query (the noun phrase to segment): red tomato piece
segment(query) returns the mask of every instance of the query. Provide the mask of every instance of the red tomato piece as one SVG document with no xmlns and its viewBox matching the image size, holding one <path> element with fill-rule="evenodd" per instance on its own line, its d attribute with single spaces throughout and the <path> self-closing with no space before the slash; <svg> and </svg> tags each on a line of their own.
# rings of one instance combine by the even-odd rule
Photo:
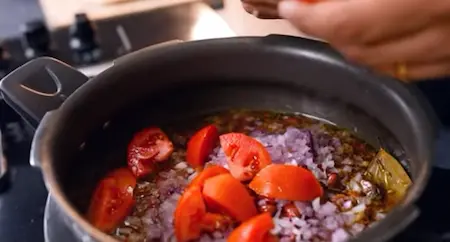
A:
<svg viewBox="0 0 450 242">
<path fill-rule="evenodd" d="M 233 222 L 233 220 L 229 217 L 221 214 L 211 213 L 206 213 L 202 220 L 201 224 L 204 231 L 212 232 L 219 231 L 223 231 L 227 229 Z"/>
<path fill-rule="evenodd" d="M 187 153 L 186 155 L 187 161 L 192 167 L 197 168 L 202 167 L 209 155 L 212 151 L 219 137 L 217 128 L 213 125 L 208 125 L 195 133 L 188 142 L 187 147 Z"/>
<path fill-rule="evenodd" d="M 274 224 L 271 217 L 269 213 L 263 213 L 256 216 L 243 223 L 238 227 L 234 230 L 232 232 L 228 238 L 227 242 L 269 242 L 276 241 L 276 238 L 270 234 L 270 230 L 274 228 Z"/>
<path fill-rule="evenodd" d="M 142 130 L 135 134 L 133 138 L 128 147 L 128 165 L 133 173 L 137 177 L 141 177 L 149 174 L 152 170 L 155 162 L 160 162 L 164 161 L 168 159 L 172 153 L 174 148 L 172 143 L 167 136 L 161 129 L 154 127 L 150 127 Z"/>
<path fill-rule="evenodd" d="M 229 217 L 219 214 L 211 213 L 207 212 L 205 203 L 202 196 L 201 189 L 199 186 L 190 186 L 183 194 L 178 203 L 174 215 L 175 234 L 178 241 L 183 242 L 198 239 L 203 231 L 213 232 L 217 230 L 224 230 L 230 226 L 233 221 Z"/>
<path fill-rule="evenodd" d="M 249 193 L 246 187 L 231 175 L 229 174 L 221 174 L 205 180 L 203 188 L 203 196 L 208 208 L 214 212 L 222 213 L 242 222 L 256 215 L 257 211 L 253 198 Z"/>
<path fill-rule="evenodd" d="M 174 214 L 174 218 L 175 232 L 177 241 L 181 242 L 193 240 L 197 239 L 201 236 L 202 228 L 201 222 L 206 213 L 206 207 L 204 202 L 202 196 L 201 190 L 199 186 L 191 186 L 184 192 L 182 196 L 179 200 Z"/>
<path fill-rule="evenodd" d="M 252 179 L 256 173 L 260 171 L 263 168 L 272 163 L 270 155 L 262 144 L 254 138 L 241 133 L 229 133 L 220 136 L 220 143 L 223 150 L 227 157 L 230 173 L 237 179 L 243 181 Z"/>
<path fill-rule="evenodd" d="M 129 169 L 125 168 L 120 168 L 111 172 L 103 179 L 98 184 L 93 195 L 88 212 L 88 220 L 97 228 L 105 232 L 109 232 L 115 228 L 127 216 L 134 204 L 133 191 L 136 185 L 136 179 Z"/>
<path fill-rule="evenodd" d="M 211 165 L 207 167 L 195 177 L 189 185 L 190 186 L 198 186 L 202 188 L 203 188 L 204 182 L 208 179 L 215 176 L 222 174 L 227 174 L 230 172 L 229 171 L 221 166 L 215 165 Z"/>
<path fill-rule="evenodd" d="M 260 171 L 249 184 L 249 188 L 259 195 L 271 198 L 294 201 L 310 201 L 323 195 L 323 189 L 318 181 L 312 172 L 304 168 L 290 165 L 275 164 L 271 164 Z"/>
</svg>

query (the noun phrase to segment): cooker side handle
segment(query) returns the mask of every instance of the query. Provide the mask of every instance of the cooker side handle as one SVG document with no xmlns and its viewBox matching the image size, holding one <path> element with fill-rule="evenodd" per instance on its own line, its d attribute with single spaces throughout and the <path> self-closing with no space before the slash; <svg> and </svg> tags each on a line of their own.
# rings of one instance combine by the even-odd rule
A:
<svg viewBox="0 0 450 242">
<path fill-rule="evenodd" d="M 16 69 L 1 80 L 0 85 L 0 91 L 6 103 L 10 106 L 32 126 L 36 128 L 44 116 L 47 112 L 58 108 L 65 100 L 71 94 L 88 80 L 86 76 L 80 72 L 66 64 L 53 58 L 47 57 L 41 57 L 31 61 Z"/>
</svg>

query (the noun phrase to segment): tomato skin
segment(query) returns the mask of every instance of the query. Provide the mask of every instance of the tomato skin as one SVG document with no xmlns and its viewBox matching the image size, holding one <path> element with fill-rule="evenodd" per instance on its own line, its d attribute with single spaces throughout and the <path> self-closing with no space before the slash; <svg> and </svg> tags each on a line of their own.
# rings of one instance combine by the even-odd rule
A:
<svg viewBox="0 0 450 242">
<path fill-rule="evenodd" d="M 223 231 L 227 229 L 232 223 L 233 225 L 233 220 L 229 217 L 221 214 L 211 213 L 206 213 L 202 220 L 201 225 L 204 231 L 212 232 L 219 231 Z"/>
<path fill-rule="evenodd" d="M 174 214 L 174 219 L 175 233 L 177 241 L 181 242 L 193 240 L 197 239 L 200 237 L 202 230 L 201 222 L 206 213 L 206 207 L 204 202 L 202 196 L 201 190 L 199 186 L 191 186 L 184 192 L 182 196 L 179 200 Z"/>
<path fill-rule="evenodd" d="M 242 222 L 256 215 L 257 211 L 253 197 L 249 193 L 246 187 L 231 175 L 229 174 L 221 174 L 205 180 L 203 188 L 203 194 L 204 200 L 207 206 L 212 212 L 216 212 L 227 215 L 236 220 Z"/>
<path fill-rule="evenodd" d="M 271 164 L 260 171 L 249 184 L 249 188 L 259 195 L 271 198 L 293 201 L 311 201 L 314 199 L 323 195 L 323 189 L 318 181 L 312 172 L 304 168 L 290 165 L 275 164 Z"/>
<path fill-rule="evenodd" d="M 172 153 L 174 148 L 172 143 L 164 132 L 160 129 L 156 127 L 150 127 L 142 130 L 135 134 L 133 138 L 128 147 L 128 165 L 133 173 L 137 177 L 141 177 L 147 175 L 153 171 L 154 162 L 160 162 L 164 161 L 168 159 Z"/>
<path fill-rule="evenodd" d="M 215 165 L 211 165 L 207 167 L 195 177 L 189 185 L 190 186 L 199 186 L 202 188 L 203 188 L 204 182 L 208 179 L 215 176 L 223 174 L 227 174 L 230 172 L 229 171 L 221 166 Z"/>
<path fill-rule="evenodd" d="M 253 178 L 258 171 L 272 163 L 270 155 L 262 144 L 254 138 L 241 133 L 229 133 L 219 136 L 221 146 L 226 155 L 230 172 L 236 179 L 243 181 L 249 180 Z"/>
<path fill-rule="evenodd" d="M 274 228 L 274 224 L 273 223 L 272 218 L 269 213 L 263 213 L 250 219 L 243 223 L 238 227 L 234 230 L 232 232 L 228 238 L 226 242 L 267 242 L 276 241 L 276 238 L 270 234 L 270 230 Z"/>
<path fill-rule="evenodd" d="M 233 222 L 231 218 L 220 214 L 211 213 L 207 212 L 205 203 L 202 196 L 201 187 L 196 185 L 188 187 L 179 200 L 174 215 L 175 234 L 178 241 L 183 242 L 198 239 L 203 231 L 212 232 L 219 230 L 224 230 L 230 226 Z"/>
<path fill-rule="evenodd" d="M 134 204 L 133 192 L 136 185 L 136 179 L 129 169 L 125 168 L 119 168 L 107 174 L 108 175 L 99 182 L 93 194 L 87 216 L 92 225 L 105 232 L 109 232 L 115 228 L 119 223 L 123 221 L 130 211 Z"/>
<path fill-rule="evenodd" d="M 194 168 L 198 168 L 203 166 L 207 158 L 214 148 L 219 136 L 217 127 L 213 125 L 208 125 L 195 133 L 188 142 L 187 147 L 187 155 L 186 153 L 187 162 Z"/>
</svg>

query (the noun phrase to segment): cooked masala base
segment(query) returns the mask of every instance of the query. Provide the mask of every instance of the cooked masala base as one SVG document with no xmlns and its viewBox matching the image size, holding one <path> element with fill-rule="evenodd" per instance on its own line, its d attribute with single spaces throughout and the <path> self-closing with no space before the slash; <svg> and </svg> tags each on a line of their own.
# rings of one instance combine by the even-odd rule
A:
<svg viewBox="0 0 450 242">
<path fill-rule="evenodd" d="M 348 131 L 299 114 L 278 113 L 274 112 L 233 110 L 205 117 L 184 128 L 166 128 L 150 127 L 136 134 L 128 148 L 128 166 L 112 172 L 100 182 L 92 198 L 88 218 L 94 225 L 121 241 L 133 242 L 156 241 L 326 241 L 340 242 L 348 240 L 376 222 L 383 219 L 388 212 L 403 196 L 411 182 L 399 164 L 386 165 L 384 158 L 393 158 L 382 149 L 378 150 L 352 135 Z M 380 169 L 375 169 L 376 164 L 380 164 L 388 170 L 394 165 L 404 173 L 392 189 L 376 179 Z"/>
</svg>

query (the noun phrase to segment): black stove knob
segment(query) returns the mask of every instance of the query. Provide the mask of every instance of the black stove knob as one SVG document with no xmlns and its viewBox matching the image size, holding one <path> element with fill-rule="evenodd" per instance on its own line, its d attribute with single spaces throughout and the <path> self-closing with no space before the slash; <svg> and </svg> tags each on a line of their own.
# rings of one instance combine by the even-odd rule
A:
<svg viewBox="0 0 450 242">
<path fill-rule="evenodd" d="M 10 55 L 8 53 L 0 43 L 0 79 L 4 77 L 8 72 L 10 67 L 11 61 Z"/>
<path fill-rule="evenodd" d="M 28 59 L 32 59 L 41 56 L 45 56 L 50 54 L 50 34 L 46 26 L 43 21 L 39 20 L 34 20 L 27 23 L 21 26 L 21 30 L 23 37 L 23 43 L 24 47 L 25 55 Z"/>
<path fill-rule="evenodd" d="M 80 64 L 86 64 L 93 63 L 98 61 L 100 57 L 100 51 L 99 44 L 97 40 L 94 26 L 88 18 L 86 14 L 80 13 L 75 15 L 75 21 L 73 25 L 69 29 L 69 44 L 71 49 L 73 53 L 74 61 Z"/>
</svg>

